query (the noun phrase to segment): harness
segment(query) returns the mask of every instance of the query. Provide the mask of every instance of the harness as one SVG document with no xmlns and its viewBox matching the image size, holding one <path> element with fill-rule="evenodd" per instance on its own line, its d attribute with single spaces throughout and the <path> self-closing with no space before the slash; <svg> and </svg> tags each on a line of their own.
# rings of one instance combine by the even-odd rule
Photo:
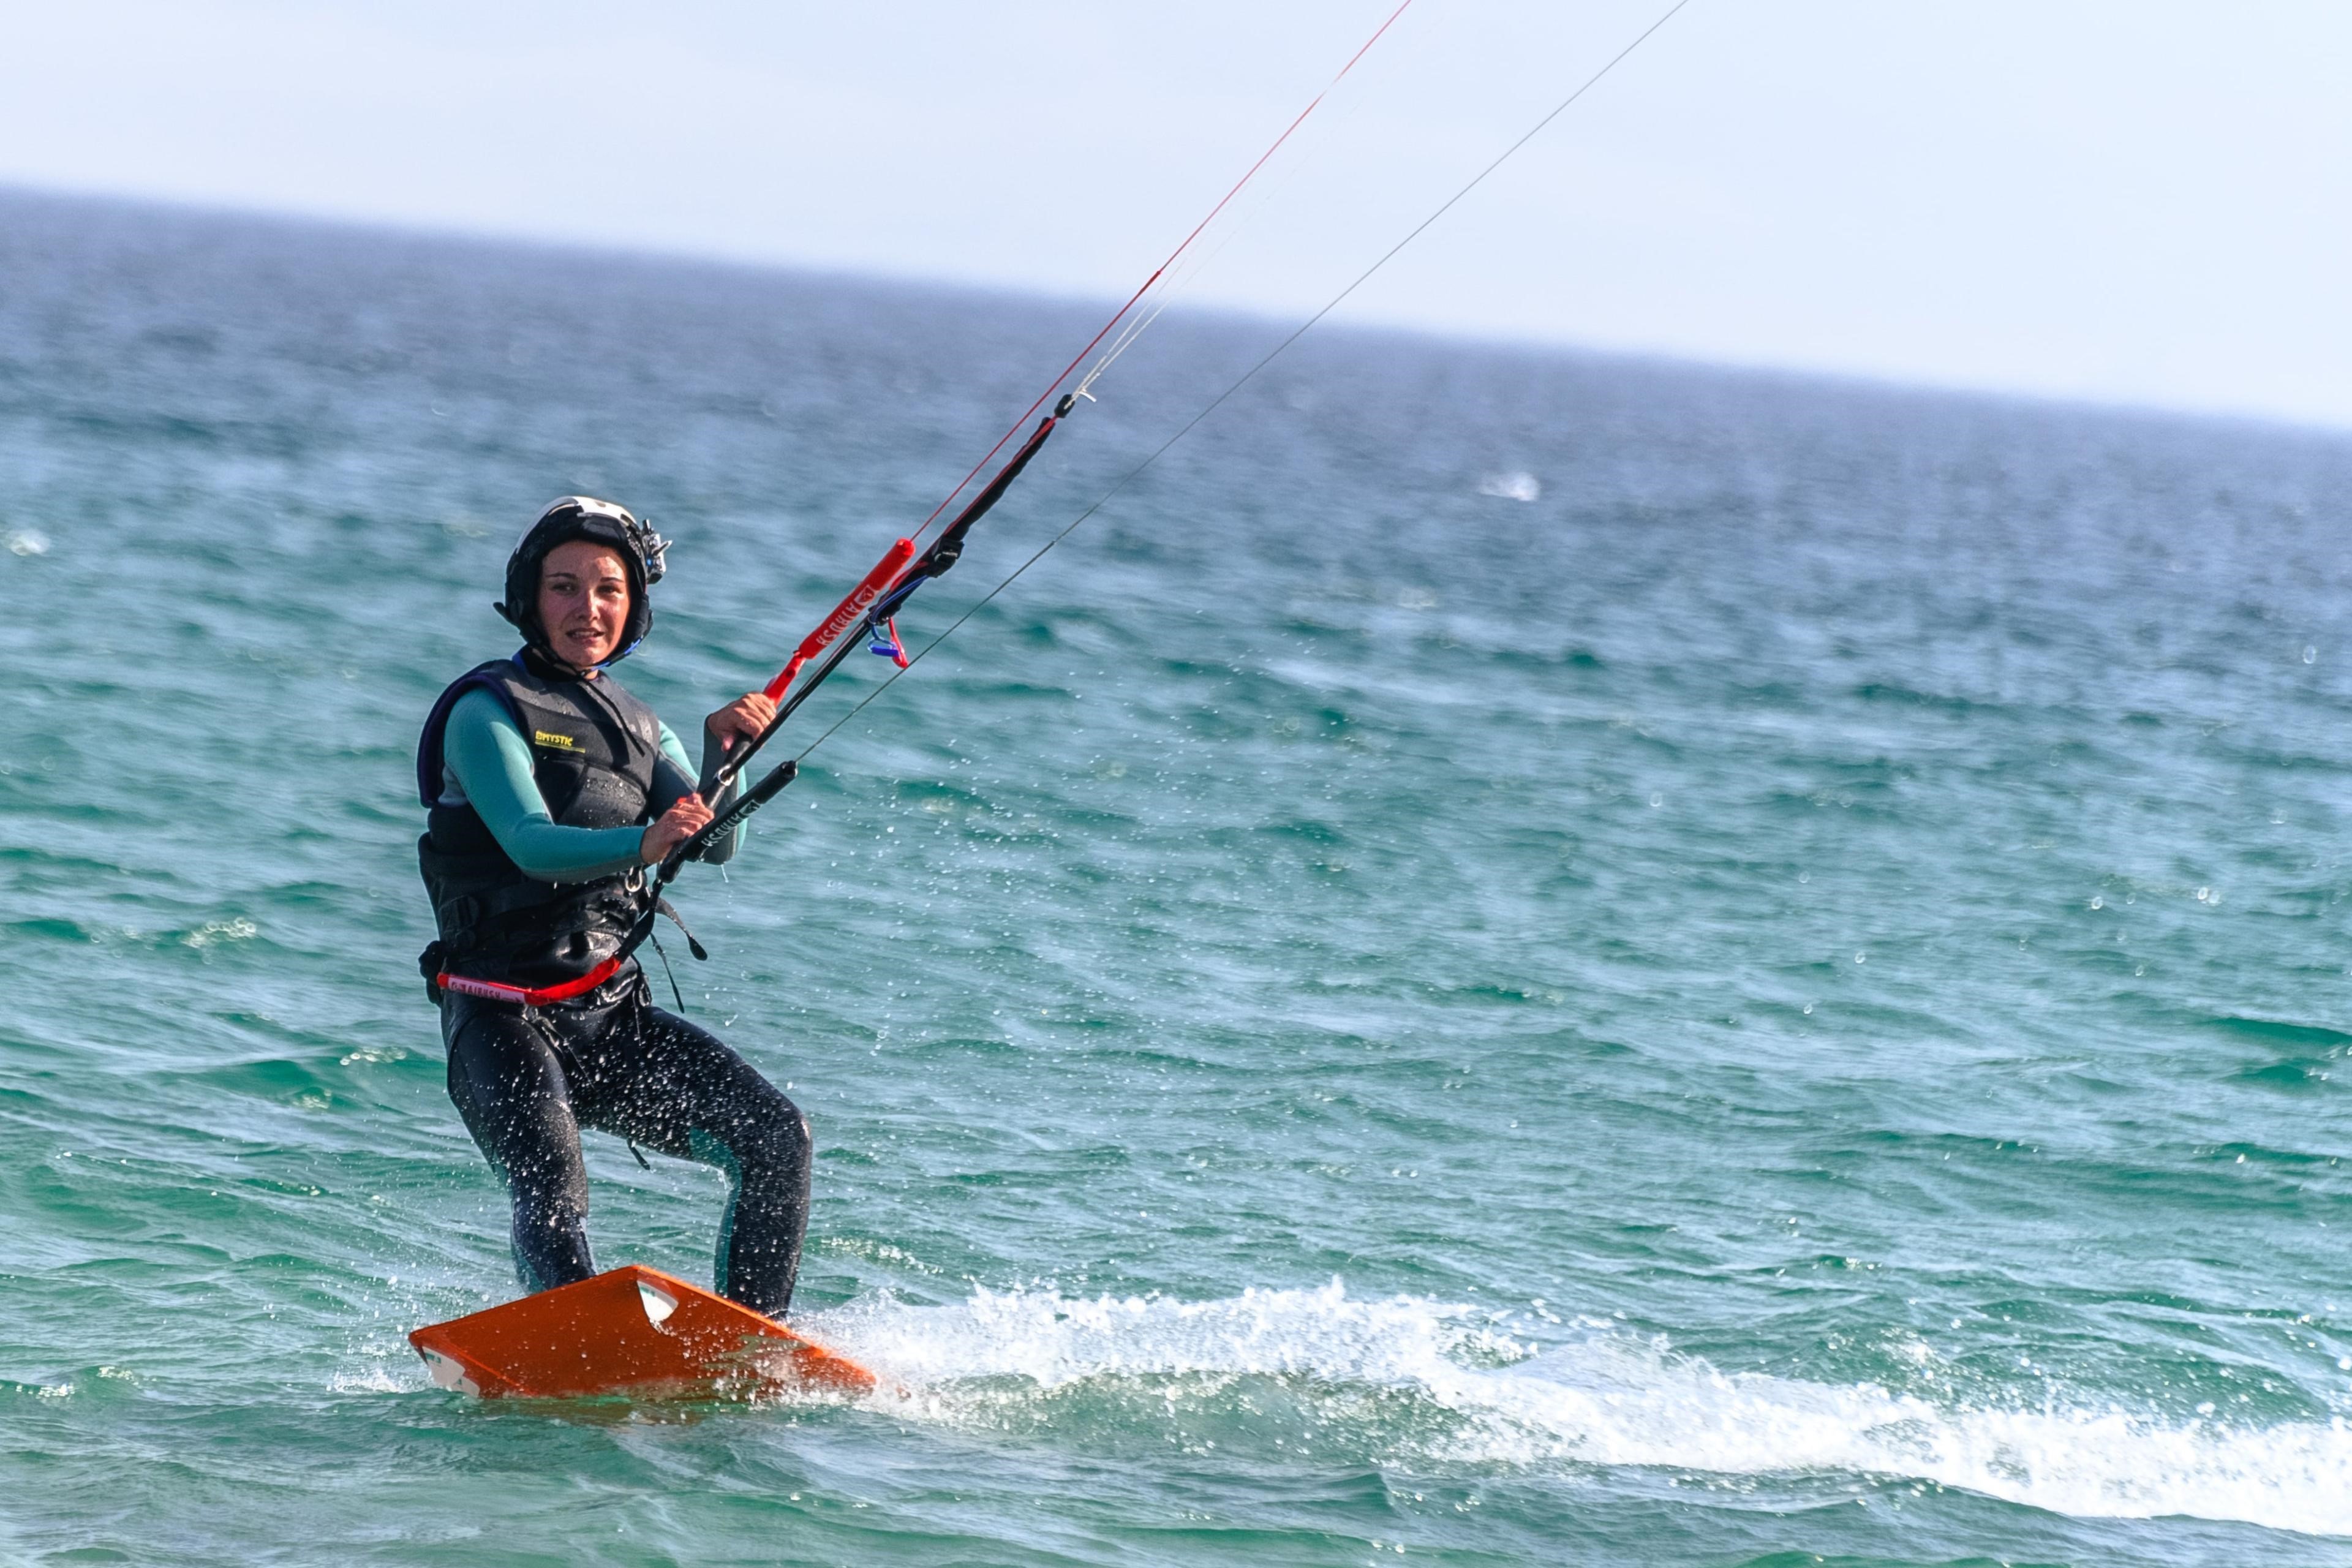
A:
<svg viewBox="0 0 2352 1568">
<path fill-rule="evenodd" d="M 607 676 L 591 681 L 562 674 L 528 651 L 477 667 L 443 690 L 425 723 L 417 755 L 419 798 L 428 812 L 428 829 L 418 840 L 419 869 L 434 905 L 438 938 L 420 957 L 420 968 L 436 997 L 444 987 L 512 1000 L 555 1001 L 593 990 L 626 962 L 640 912 L 651 902 L 641 868 L 583 882 L 559 883 L 530 878 L 505 853 L 470 803 L 444 798 L 444 739 L 450 710 L 470 690 L 487 690 L 498 700 L 530 745 L 535 781 L 557 825 L 587 828 L 635 826 L 649 821 L 661 731 L 653 711 Z"/>
</svg>

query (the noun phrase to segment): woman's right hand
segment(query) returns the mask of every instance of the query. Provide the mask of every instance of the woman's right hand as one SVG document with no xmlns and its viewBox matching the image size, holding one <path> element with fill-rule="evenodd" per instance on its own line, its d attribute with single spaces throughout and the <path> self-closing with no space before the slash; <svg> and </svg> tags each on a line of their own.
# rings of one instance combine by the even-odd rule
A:
<svg viewBox="0 0 2352 1568">
<path fill-rule="evenodd" d="M 671 851 L 711 821 L 714 814 L 697 793 L 682 798 L 646 828 L 641 843 L 640 858 L 645 865 L 658 865 Z"/>
</svg>

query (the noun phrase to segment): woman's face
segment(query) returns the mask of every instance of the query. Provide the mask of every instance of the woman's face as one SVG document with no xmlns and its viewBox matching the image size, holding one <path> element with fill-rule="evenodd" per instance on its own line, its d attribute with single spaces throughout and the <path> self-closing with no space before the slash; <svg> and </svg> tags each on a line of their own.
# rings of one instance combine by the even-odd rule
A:
<svg viewBox="0 0 2352 1568">
<path fill-rule="evenodd" d="M 551 651 L 563 661 L 583 670 L 605 661 L 617 650 L 630 609 L 629 586 L 623 558 L 614 548 L 583 539 L 561 543 L 545 557 L 541 569 L 537 609 Z"/>
</svg>

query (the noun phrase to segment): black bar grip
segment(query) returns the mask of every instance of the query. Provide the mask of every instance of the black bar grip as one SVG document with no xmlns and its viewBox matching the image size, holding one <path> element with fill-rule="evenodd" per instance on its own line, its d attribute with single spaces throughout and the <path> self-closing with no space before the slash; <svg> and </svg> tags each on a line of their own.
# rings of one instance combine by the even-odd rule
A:
<svg viewBox="0 0 2352 1568">
<path fill-rule="evenodd" d="M 787 759 L 741 795 L 703 827 L 674 848 L 663 860 L 655 885 L 663 886 L 674 879 L 680 865 L 688 859 L 699 858 L 711 843 L 732 831 L 795 779 L 798 770 L 798 759 Z"/>
</svg>

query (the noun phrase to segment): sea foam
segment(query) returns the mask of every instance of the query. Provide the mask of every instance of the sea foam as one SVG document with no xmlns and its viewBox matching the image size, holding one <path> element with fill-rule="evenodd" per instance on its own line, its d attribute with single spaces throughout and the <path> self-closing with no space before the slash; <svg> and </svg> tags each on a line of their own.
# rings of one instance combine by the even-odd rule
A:
<svg viewBox="0 0 2352 1568">
<path fill-rule="evenodd" d="M 1036 1427 L 1051 1428 L 1078 1390 L 1149 1392 L 1172 1422 L 1198 1426 L 1221 1403 L 1264 1406 L 1236 1390 L 1252 1379 L 1277 1379 L 1302 1408 L 1361 1414 L 1369 1394 L 1382 1402 L 1383 1422 L 1353 1424 L 1362 1459 L 1407 1470 L 1637 1466 L 1727 1478 L 1835 1473 L 1932 1482 L 2073 1516 L 2140 1519 L 2180 1515 L 2321 1534 L 2352 1535 L 2352 1433 L 2342 1419 L 2257 1426 L 2168 1417 L 2090 1396 L 2034 1405 L 1943 1405 L 1867 1383 L 1843 1385 L 1721 1369 L 1623 1330 L 1594 1326 L 1581 1338 L 1538 1351 L 1515 1313 L 1410 1296 L 1356 1299 L 1337 1280 L 1321 1289 L 1249 1289 L 1232 1299 L 1191 1302 L 1151 1297 L 1068 1297 L 1051 1289 L 978 1290 L 961 1304 L 924 1309 L 880 1295 L 811 1320 L 905 1389 L 892 1406 L 942 1422 L 1001 1426 L 1007 1400 L 1031 1402 Z"/>
</svg>

